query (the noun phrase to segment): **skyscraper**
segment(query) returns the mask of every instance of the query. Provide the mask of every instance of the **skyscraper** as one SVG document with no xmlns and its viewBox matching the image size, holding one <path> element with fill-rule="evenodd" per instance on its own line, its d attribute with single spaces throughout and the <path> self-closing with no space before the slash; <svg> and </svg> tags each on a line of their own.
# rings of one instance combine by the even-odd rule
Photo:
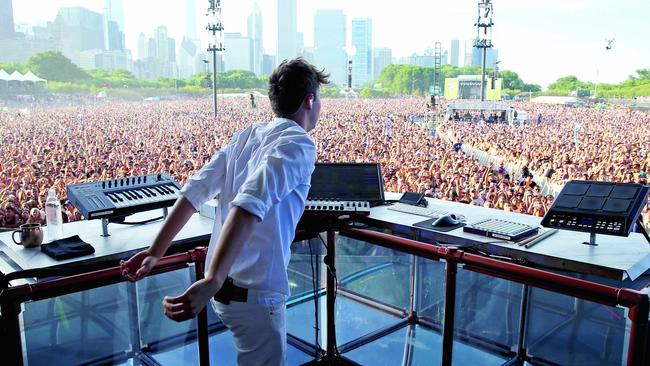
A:
<svg viewBox="0 0 650 366">
<path fill-rule="evenodd" d="M 0 39 L 9 39 L 14 37 L 14 24 L 13 11 L 12 0 L 0 0 Z"/>
<path fill-rule="evenodd" d="M 276 61 L 279 63 L 286 59 L 291 59 L 297 56 L 296 47 L 297 25 L 296 0 L 278 0 L 278 16 L 277 51 Z"/>
<path fill-rule="evenodd" d="M 408 57 L 407 56 L 406 63 L 408 64 L 425 67 L 434 67 L 435 61 L 435 57 L 432 53 L 426 54 L 426 53 L 423 55 L 415 53 Z"/>
<path fill-rule="evenodd" d="M 261 11 L 257 3 L 255 2 L 252 10 L 247 19 L 248 32 L 247 35 L 252 41 L 252 71 L 257 75 L 261 75 L 262 71 L 263 44 L 262 39 L 262 18 Z"/>
<path fill-rule="evenodd" d="M 109 50 L 123 50 L 125 44 L 124 21 L 124 9 L 123 0 L 104 0 L 104 14 L 103 19 L 104 41 L 104 49 Z"/>
<path fill-rule="evenodd" d="M 498 60 L 498 50 L 495 48 L 490 48 L 486 50 L 486 68 L 490 68 L 493 69 L 496 67 L 496 63 Z"/>
<path fill-rule="evenodd" d="M 341 87 L 346 86 L 347 74 L 347 56 L 344 48 L 346 44 L 346 17 L 342 10 L 318 10 L 315 15 L 315 29 L 314 33 L 315 59 L 315 63 L 318 68 L 324 68 L 331 76 L 330 80 Z"/>
<path fill-rule="evenodd" d="M 80 52 L 83 51 L 97 49 L 101 50 L 104 49 L 103 14 L 94 12 L 82 7 L 61 7 L 59 10 L 55 19 L 52 23 L 52 37 L 60 43 L 62 53 L 78 66 L 80 62 Z"/>
<path fill-rule="evenodd" d="M 353 59 L 352 84 L 354 88 L 361 88 L 362 86 L 373 78 L 372 67 L 373 62 L 372 47 L 372 21 L 369 17 L 364 19 L 352 19 L 352 45 L 357 49 Z"/>
<path fill-rule="evenodd" d="M 168 34 L 166 26 L 160 26 L 155 29 L 154 34 L 155 43 L 156 47 L 156 54 L 158 59 L 164 61 L 169 61 L 169 45 Z"/>
<path fill-rule="evenodd" d="M 184 37 L 178 48 L 178 60 L 179 74 L 181 78 L 187 78 L 199 72 L 203 71 L 201 67 L 203 63 L 201 56 L 200 44 L 199 40 L 192 40 L 187 37 Z"/>
<path fill-rule="evenodd" d="M 451 52 L 450 59 L 450 64 L 453 66 L 459 66 L 459 40 L 457 39 L 452 39 L 451 41 L 450 54 Z"/>
<path fill-rule="evenodd" d="M 149 38 L 147 42 L 147 57 L 152 58 L 157 58 L 157 51 L 156 40 L 153 38 Z"/>
<path fill-rule="evenodd" d="M 276 64 L 276 60 L 274 56 L 272 55 L 264 54 L 262 57 L 262 74 L 267 75 L 271 74 Z"/>
<path fill-rule="evenodd" d="M 105 41 L 104 48 L 107 50 L 125 50 L 125 40 L 124 33 L 119 30 L 119 26 L 117 22 L 113 21 L 109 21 L 107 24 L 107 29 L 105 26 Z"/>
<path fill-rule="evenodd" d="M 224 65 L 225 71 L 236 70 L 252 71 L 251 67 L 252 61 L 252 48 L 253 42 L 250 38 L 241 36 L 241 33 L 224 33 L 224 45 L 227 51 L 224 55 L 225 55 Z"/>
<path fill-rule="evenodd" d="M 142 32 L 141 32 L 138 38 L 138 59 L 144 59 L 148 57 L 148 50 L 147 39 L 144 33 Z"/>
<path fill-rule="evenodd" d="M 480 67 L 482 64 L 482 49 L 477 48 L 473 46 L 473 40 L 467 40 L 465 43 L 465 62 L 464 66 L 476 66 Z M 496 65 L 496 61 L 498 61 L 498 50 L 495 48 L 487 48 L 486 51 L 486 68 L 494 68 Z"/>
<path fill-rule="evenodd" d="M 373 64 L 374 78 L 377 79 L 380 75 L 382 70 L 388 65 L 392 64 L 392 50 L 389 48 L 376 48 L 374 51 L 374 66 Z"/>
<path fill-rule="evenodd" d="M 168 40 L 168 53 L 169 51 L 168 57 L 169 61 L 175 63 L 176 61 L 176 43 L 174 38 L 169 37 Z"/>
<path fill-rule="evenodd" d="M 466 66 L 471 66 L 475 65 L 475 49 L 473 46 L 473 39 L 470 39 L 465 41 L 464 54 L 464 61 L 463 65 Z"/>
<path fill-rule="evenodd" d="M 105 16 L 109 19 L 107 20 L 115 21 L 118 25 L 120 31 L 124 33 L 124 7 L 123 0 L 104 0 L 104 6 Z"/>
</svg>

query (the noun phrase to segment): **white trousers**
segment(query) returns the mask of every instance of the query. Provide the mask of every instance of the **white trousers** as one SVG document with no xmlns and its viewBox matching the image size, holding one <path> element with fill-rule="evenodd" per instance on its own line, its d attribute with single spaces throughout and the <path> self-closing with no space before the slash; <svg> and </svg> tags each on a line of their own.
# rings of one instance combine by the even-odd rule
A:
<svg viewBox="0 0 650 366">
<path fill-rule="evenodd" d="M 247 303 L 232 301 L 226 305 L 211 299 L 212 306 L 223 322 L 233 334 L 237 355 L 238 366 L 256 366 L 260 365 L 285 366 L 286 340 L 286 317 L 285 296 L 281 294 L 249 290 Z"/>
</svg>

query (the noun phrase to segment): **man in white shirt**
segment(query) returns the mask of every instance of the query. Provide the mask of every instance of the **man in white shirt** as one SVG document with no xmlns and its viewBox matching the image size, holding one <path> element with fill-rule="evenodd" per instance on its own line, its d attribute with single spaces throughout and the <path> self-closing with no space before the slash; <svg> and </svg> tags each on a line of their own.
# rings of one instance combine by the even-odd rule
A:
<svg viewBox="0 0 650 366">
<path fill-rule="evenodd" d="M 290 248 L 297 224 L 303 212 L 316 157 L 315 145 L 307 133 L 315 127 L 320 115 L 320 84 L 328 84 L 328 75 L 299 58 L 281 63 L 271 75 L 269 81 L 269 97 L 273 111 L 277 118 L 270 122 L 255 124 L 235 134 L 229 144 L 214 155 L 208 163 L 190 179 L 181 191 L 181 195 L 151 247 L 137 254 L 121 264 L 123 276 L 132 281 L 140 280 L 157 264 L 179 231 L 204 202 L 218 195 L 219 202 L 208 252 L 205 278 L 194 283 L 180 296 L 163 298 L 163 308 L 165 315 L 174 320 L 181 321 L 195 317 L 212 298 L 214 308 L 226 326 L 233 332 L 240 365 L 283 365 L 286 346 L 285 301 L 289 294 L 287 271 L 290 258 Z"/>
</svg>

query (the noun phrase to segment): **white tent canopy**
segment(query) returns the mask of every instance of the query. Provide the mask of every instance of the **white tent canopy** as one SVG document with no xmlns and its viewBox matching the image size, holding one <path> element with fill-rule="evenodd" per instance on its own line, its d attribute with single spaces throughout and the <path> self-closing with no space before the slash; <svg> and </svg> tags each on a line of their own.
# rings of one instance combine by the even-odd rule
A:
<svg viewBox="0 0 650 366">
<path fill-rule="evenodd" d="M 32 73 L 30 69 L 26 74 L 23 75 L 25 81 L 40 82 L 47 82 L 46 80 L 39 77 Z"/>
<path fill-rule="evenodd" d="M 47 80 L 40 78 L 34 74 L 30 71 L 23 75 L 19 71 L 15 70 L 12 74 L 8 74 L 4 69 L 0 69 L 0 81 L 10 82 L 13 81 L 17 81 L 21 83 L 26 82 L 31 82 L 35 83 L 38 82 L 42 82 L 47 83 Z"/>
<path fill-rule="evenodd" d="M 10 75 L 10 79 L 7 81 L 21 81 L 19 82 L 25 81 L 24 77 L 25 76 L 16 70 Z"/>
</svg>

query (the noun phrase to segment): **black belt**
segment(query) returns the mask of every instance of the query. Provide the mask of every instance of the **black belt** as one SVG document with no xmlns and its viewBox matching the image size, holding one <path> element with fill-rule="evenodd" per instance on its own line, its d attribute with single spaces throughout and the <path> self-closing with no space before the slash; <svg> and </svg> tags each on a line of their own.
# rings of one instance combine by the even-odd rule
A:
<svg viewBox="0 0 650 366">
<path fill-rule="evenodd" d="M 248 294 L 248 289 L 244 288 L 234 285 L 232 277 L 228 277 L 218 292 L 214 295 L 213 299 L 223 304 L 228 305 L 232 301 L 243 302 L 247 302 Z"/>
</svg>

